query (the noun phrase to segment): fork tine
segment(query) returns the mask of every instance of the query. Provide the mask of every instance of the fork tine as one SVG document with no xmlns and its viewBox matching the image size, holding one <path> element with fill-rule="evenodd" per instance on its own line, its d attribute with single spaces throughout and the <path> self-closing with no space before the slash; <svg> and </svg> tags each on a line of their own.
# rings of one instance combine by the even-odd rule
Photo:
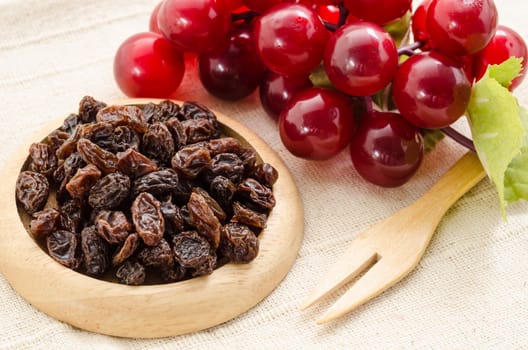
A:
<svg viewBox="0 0 528 350">
<path fill-rule="evenodd" d="M 301 310 L 308 308 L 322 298 L 350 281 L 378 259 L 378 254 L 369 247 L 360 247 L 361 241 L 356 239 L 347 250 L 340 259 L 330 270 L 326 276 L 316 287 L 314 291 L 307 297 L 299 308 Z"/>
<path fill-rule="evenodd" d="M 406 273 L 395 267 L 387 259 L 381 258 L 378 262 L 371 267 L 348 291 L 337 300 L 317 322 L 317 324 L 322 324 L 333 320 L 351 311 L 371 299 L 377 296 L 400 280 Z"/>
</svg>

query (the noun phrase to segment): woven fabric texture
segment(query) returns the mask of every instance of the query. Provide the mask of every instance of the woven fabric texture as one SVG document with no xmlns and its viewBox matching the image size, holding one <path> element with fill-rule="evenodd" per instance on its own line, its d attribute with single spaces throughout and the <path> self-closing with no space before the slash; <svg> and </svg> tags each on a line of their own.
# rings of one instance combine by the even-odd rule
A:
<svg viewBox="0 0 528 350">
<path fill-rule="evenodd" d="M 495 192 L 488 180 L 484 180 L 454 205 L 441 223 L 422 261 L 407 278 L 377 298 L 336 322 L 323 326 L 316 326 L 315 321 L 343 291 L 338 292 L 320 304 L 301 314 L 297 308 L 358 232 L 418 199 L 465 150 L 447 138 L 428 156 L 414 179 L 402 187 L 395 189 L 382 189 L 363 182 L 353 168 L 347 150 L 327 162 L 308 162 L 294 157 L 286 151 L 279 138 L 276 122 L 264 113 L 256 93 L 237 103 L 225 102 L 208 95 L 198 82 L 196 67 L 189 66 L 177 99 L 200 101 L 211 108 L 237 119 L 257 132 L 287 163 L 297 182 L 305 206 L 305 236 L 296 262 L 284 281 L 263 301 L 249 311 L 222 325 L 193 334 L 154 340 L 123 339 L 82 331 L 55 320 L 30 305 L 13 290 L 6 279 L 0 275 L 0 349 L 243 349 L 301 349 L 306 348 L 383 349 L 508 349 L 527 348 L 528 310 L 528 207 L 525 201 L 509 206 L 507 223 L 501 217 Z M 150 13 L 156 2 L 149 0 L 0 0 L 0 93 L 3 101 L 0 110 L 0 167 L 27 138 L 51 119 L 75 111 L 79 100 L 86 94 L 107 101 L 124 98 L 113 79 L 113 56 L 120 43 L 134 33 L 147 30 Z M 501 22 L 515 29 L 528 40 L 527 3 L 521 0 L 497 0 Z M 515 91 L 522 104 L 528 105 L 528 82 Z"/>
</svg>

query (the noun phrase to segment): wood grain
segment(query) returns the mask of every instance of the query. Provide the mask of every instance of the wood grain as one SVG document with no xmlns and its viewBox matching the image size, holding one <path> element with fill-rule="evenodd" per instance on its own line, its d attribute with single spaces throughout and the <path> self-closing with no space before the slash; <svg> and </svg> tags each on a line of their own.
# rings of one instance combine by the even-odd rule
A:
<svg viewBox="0 0 528 350">
<path fill-rule="evenodd" d="M 30 144 L 45 137 L 50 131 L 62 124 L 63 117 L 57 119 L 41 130 L 19 149 L 7 163 L 0 174 L 3 184 L 0 188 L 0 197 L 4 199 L 0 204 L 0 223 L 2 239 L 0 245 L 0 271 L 18 293 L 34 306 L 48 315 L 79 328 L 99 333 L 122 337 L 149 338 L 172 336 L 197 331 L 223 323 L 250 309 L 273 291 L 290 270 L 296 258 L 303 236 L 303 209 L 299 193 L 290 172 L 277 154 L 253 132 L 246 127 L 220 113 L 216 113 L 219 121 L 228 132 L 238 134 L 254 147 L 262 160 L 273 165 L 279 171 L 279 178 L 274 187 L 277 204 L 270 214 L 266 228 L 260 235 L 260 253 L 252 263 L 243 265 L 228 264 L 217 269 L 210 275 L 176 283 L 145 286 L 128 286 L 95 279 L 63 267 L 46 254 L 31 237 L 19 215 L 15 198 L 15 185 L 16 179 L 27 157 Z M 158 100 L 136 99 L 112 102 L 110 104 L 141 104 Z"/>
</svg>

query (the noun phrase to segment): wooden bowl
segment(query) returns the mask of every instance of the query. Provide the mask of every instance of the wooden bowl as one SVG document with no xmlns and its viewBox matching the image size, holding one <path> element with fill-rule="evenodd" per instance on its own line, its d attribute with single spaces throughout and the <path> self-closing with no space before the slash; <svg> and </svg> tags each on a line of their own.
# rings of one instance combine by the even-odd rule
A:
<svg viewBox="0 0 528 350">
<path fill-rule="evenodd" d="M 227 134 L 245 140 L 253 146 L 262 160 L 273 165 L 279 171 L 279 178 L 273 188 L 277 203 L 270 215 L 266 227 L 259 236 L 260 251 L 256 259 L 248 264 L 227 264 L 217 269 L 210 275 L 175 283 L 143 286 L 128 286 L 93 278 L 67 268 L 54 261 L 36 242 L 28 232 L 28 222 L 19 215 L 15 195 L 16 179 L 28 156 L 29 145 L 33 142 L 44 139 L 49 132 L 62 124 L 63 117 L 56 120 L 36 134 L 29 142 L 23 145 L 7 163 L 0 174 L 3 184 L 0 188 L 2 240 L 0 248 L 0 271 L 18 293 L 34 306 L 50 316 L 79 328 L 99 333 L 122 337 L 149 338 L 172 336 L 200 330 L 226 322 L 251 308 L 272 292 L 286 275 L 295 261 L 303 235 L 303 208 L 297 188 L 291 175 L 284 163 L 269 146 L 247 127 L 217 112 L 216 116 Z M 159 100 L 133 99 L 110 104 L 134 104 L 139 105 Z"/>
</svg>

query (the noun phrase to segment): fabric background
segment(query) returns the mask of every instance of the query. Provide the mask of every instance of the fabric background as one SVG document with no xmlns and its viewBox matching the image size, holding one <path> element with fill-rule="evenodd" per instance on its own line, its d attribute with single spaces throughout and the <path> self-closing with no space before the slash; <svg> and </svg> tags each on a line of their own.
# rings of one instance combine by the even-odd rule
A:
<svg viewBox="0 0 528 350">
<path fill-rule="evenodd" d="M 252 128 L 277 151 L 289 166 L 298 184 L 305 205 L 305 237 L 297 260 L 288 276 L 272 294 L 254 308 L 225 324 L 193 334 L 156 340 L 121 339 L 82 331 L 52 319 L 23 300 L 0 274 L 0 349 L 173 349 L 245 348 L 264 349 L 341 348 L 345 349 L 402 348 L 504 349 L 527 348 L 528 310 L 528 215 L 526 202 L 509 206 L 507 223 L 502 220 L 494 190 L 486 179 L 453 206 L 439 227 L 423 259 L 415 270 L 399 284 L 344 318 L 325 326 L 316 326 L 315 321 L 340 293 L 303 313 L 296 310 L 300 302 L 312 289 L 358 232 L 418 198 L 465 150 L 447 139 L 428 156 L 416 177 L 402 188 L 383 189 L 364 183 L 354 171 L 346 151 L 328 162 L 307 162 L 291 156 L 281 144 L 275 122 L 260 108 L 257 94 L 236 103 L 227 103 L 208 95 L 197 80 L 195 67 L 189 68 L 177 98 L 199 101 L 242 122 Z M 149 0 L 0 0 L 0 165 L 4 163 L 21 142 L 51 119 L 75 111 L 79 100 L 87 94 L 106 101 L 124 97 L 114 82 L 112 70 L 113 55 L 121 42 L 134 33 L 147 30 L 149 15 L 156 2 Z M 496 0 L 502 23 L 514 28 L 528 40 L 527 3 L 521 0 Z M 522 104 L 528 105 L 528 82 L 515 91 Z"/>
</svg>

